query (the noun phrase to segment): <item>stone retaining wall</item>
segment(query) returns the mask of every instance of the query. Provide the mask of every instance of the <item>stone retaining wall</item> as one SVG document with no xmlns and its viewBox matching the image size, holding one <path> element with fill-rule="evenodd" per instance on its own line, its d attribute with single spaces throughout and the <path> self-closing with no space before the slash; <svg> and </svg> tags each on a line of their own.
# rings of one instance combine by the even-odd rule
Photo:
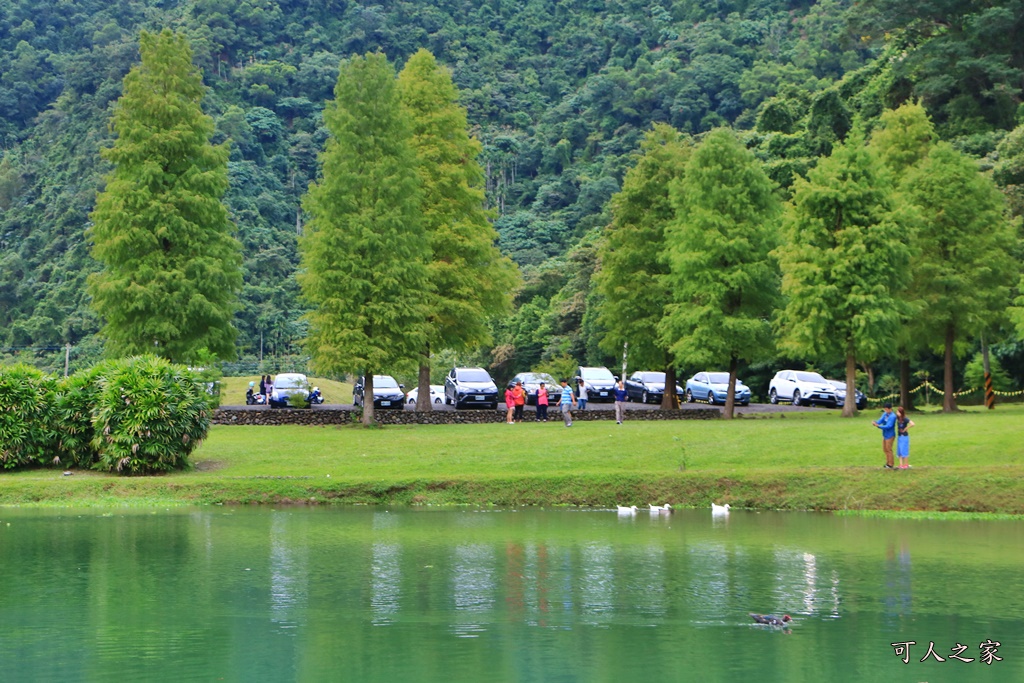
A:
<svg viewBox="0 0 1024 683">
<path fill-rule="evenodd" d="M 211 423 L 221 425 L 336 425 L 357 422 L 360 416 L 359 411 L 315 408 L 311 409 L 251 409 L 245 410 L 219 409 L 213 412 Z M 374 413 L 379 424 L 466 424 L 499 423 L 505 421 L 505 412 L 488 410 L 435 411 L 428 413 L 403 410 L 378 410 Z M 699 420 L 720 418 L 720 409 L 712 408 L 695 408 L 676 410 L 626 410 L 626 420 Z M 588 410 L 574 412 L 574 421 L 614 420 L 614 410 Z M 549 421 L 555 423 L 561 422 L 561 414 L 554 408 L 550 412 Z M 526 421 L 531 421 L 534 415 L 530 412 Z"/>
</svg>

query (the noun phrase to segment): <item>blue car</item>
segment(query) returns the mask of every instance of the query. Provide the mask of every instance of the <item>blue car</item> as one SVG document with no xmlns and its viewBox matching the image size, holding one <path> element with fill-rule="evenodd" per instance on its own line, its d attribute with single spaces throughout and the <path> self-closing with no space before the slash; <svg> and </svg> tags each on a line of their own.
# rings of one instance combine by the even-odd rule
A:
<svg viewBox="0 0 1024 683">
<path fill-rule="evenodd" d="M 713 405 L 720 403 L 724 404 L 728 393 L 729 373 L 723 372 L 698 372 L 687 381 L 685 397 L 687 402 L 706 401 Z M 749 404 L 751 399 L 751 390 L 737 378 L 735 387 L 734 402 L 739 405 L 745 406 Z"/>
</svg>

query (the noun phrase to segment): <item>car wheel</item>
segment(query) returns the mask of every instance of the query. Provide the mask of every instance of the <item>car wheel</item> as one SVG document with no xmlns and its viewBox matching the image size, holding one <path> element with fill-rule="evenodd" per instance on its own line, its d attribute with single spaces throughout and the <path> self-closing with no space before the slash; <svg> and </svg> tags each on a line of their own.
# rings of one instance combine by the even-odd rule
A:
<svg viewBox="0 0 1024 683">
<path fill-rule="evenodd" d="M 774 405 L 778 405 L 778 397 L 775 389 L 774 388 L 770 390 L 769 399 L 770 403 Z"/>
<path fill-rule="evenodd" d="M 692 391 L 688 388 L 685 393 L 685 399 L 687 403 L 691 403 L 695 402 L 695 400 Z"/>
<path fill-rule="evenodd" d="M 434 402 L 436 404 L 441 404 L 441 402 L 442 402 L 440 398 L 436 398 Z"/>
<path fill-rule="evenodd" d="M 801 395 L 799 390 L 794 390 L 792 401 L 792 406 L 801 406 Z"/>
<path fill-rule="evenodd" d="M 717 405 L 717 400 L 716 396 L 713 391 L 709 391 L 708 396 L 708 401 L 710 405 Z"/>
<path fill-rule="evenodd" d="M 749 401 L 744 401 L 746 402 L 741 402 L 739 405 L 744 407 L 749 406 Z"/>
<path fill-rule="evenodd" d="M 649 399 L 647 391 L 646 390 L 642 392 L 641 397 L 641 401 L 643 404 L 647 404 Z"/>
</svg>

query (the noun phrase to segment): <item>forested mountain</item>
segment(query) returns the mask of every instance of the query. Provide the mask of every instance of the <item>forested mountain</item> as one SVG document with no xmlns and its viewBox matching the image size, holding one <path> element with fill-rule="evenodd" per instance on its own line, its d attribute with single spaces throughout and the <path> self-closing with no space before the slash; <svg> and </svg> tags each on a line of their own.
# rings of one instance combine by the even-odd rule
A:
<svg viewBox="0 0 1024 683">
<path fill-rule="evenodd" d="M 98 152 L 112 140 L 107 124 L 124 76 L 138 59 L 138 31 L 171 28 L 186 33 L 209 90 L 203 106 L 217 123 L 215 143 L 231 140 L 229 208 L 244 249 L 244 287 L 236 320 L 242 358 L 294 354 L 305 333 L 296 279 L 297 237 L 304 225 L 299 199 L 314 178 L 327 133 L 321 117 L 344 57 L 379 50 L 400 66 L 422 46 L 451 70 L 474 133 L 482 142 L 487 191 L 502 249 L 523 268 L 524 281 L 513 317 L 495 323 L 495 343 L 479 360 L 509 372 L 565 356 L 603 362 L 594 308 L 599 296 L 591 283 L 600 228 L 609 222 L 608 200 L 618 189 L 645 132 L 658 121 L 694 135 L 726 123 L 735 127 L 784 189 L 844 136 L 858 115 L 869 120 L 908 98 L 922 97 L 943 135 L 977 156 L 989 155 L 1019 117 L 1024 59 L 1021 26 L 1024 2 L 1000 0 L 981 9 L 963 0 L 928 3 L 876 0 L 851 8 L 846 1 L 769 0 L 702 2 L 695 0 L 438 0 L 359 2 L 340 0 L 0 0 L 0 355 L 17 354 L 45 366 L 63 362 L 63 345 L 71 343 L 81 364 L 99 354 L 98 321 L 88 305 L 84 278 L 99 267 L 88 254 L 87 219 L 108 168 Z"/>
</svg>

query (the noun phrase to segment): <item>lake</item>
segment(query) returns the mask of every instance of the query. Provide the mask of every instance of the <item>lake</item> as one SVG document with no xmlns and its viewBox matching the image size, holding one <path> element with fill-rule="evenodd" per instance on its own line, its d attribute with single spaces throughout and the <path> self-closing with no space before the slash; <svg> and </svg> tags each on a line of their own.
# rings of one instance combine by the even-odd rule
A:
<svg viewBox="0 0 1024 683">
<path fill-rule="evenodd" d="M 970 681 L 1024 681 L 1024 523 L 1015 521 L 917 521 L 855 518 L 811 513 L 758 513 L 735 510 L 723 521 L 702 510 L 620 518 L 614 511 L 403 508 L 210 508 L 202 509 L 74 511 L 0 509 L 0 677 L 4 681 L 515 681 Z M 786 629 L 754 625 L 749 611 L 794 617 Z M 911 642 L 906 664 L 896 643 Z"/>
</svg>

